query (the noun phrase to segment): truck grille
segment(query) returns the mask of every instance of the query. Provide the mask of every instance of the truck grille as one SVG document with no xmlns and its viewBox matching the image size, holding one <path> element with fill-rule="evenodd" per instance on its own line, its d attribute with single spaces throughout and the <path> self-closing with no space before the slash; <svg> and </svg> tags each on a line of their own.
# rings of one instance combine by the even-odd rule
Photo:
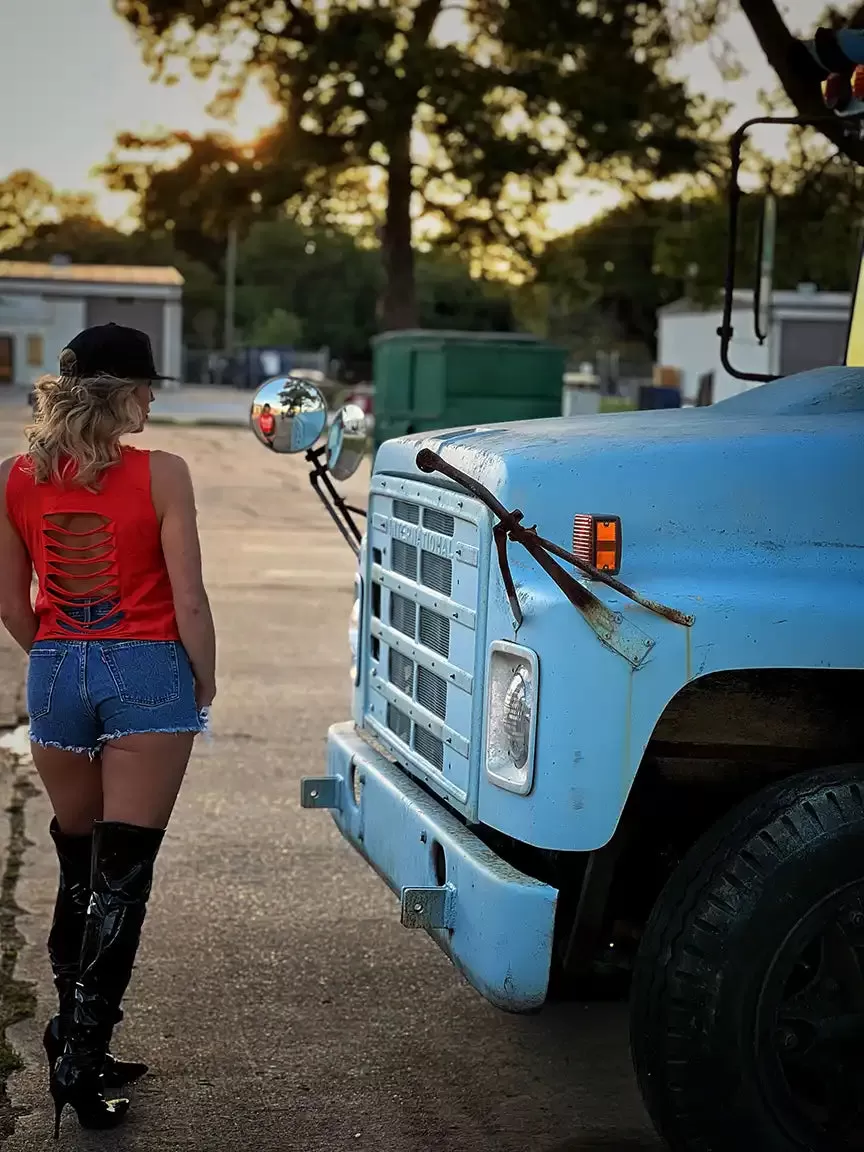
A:
<svg viewBox="0 0 864 1152">
<path fill-rule="evenodd" d="M 378 476 L 373 479 L 367 544 L 370 563 L 371 596 L 366 597 L 369 689 L 365 694 L 365 721 L 394 751 L 406 768 L 424 776 L 429 783 L 463 801 L 467 798 L 477 641 L 476 612 L 479 599 L 478 566 L 485 511 L 478 502 L 435 486 Z"/>
</svg>

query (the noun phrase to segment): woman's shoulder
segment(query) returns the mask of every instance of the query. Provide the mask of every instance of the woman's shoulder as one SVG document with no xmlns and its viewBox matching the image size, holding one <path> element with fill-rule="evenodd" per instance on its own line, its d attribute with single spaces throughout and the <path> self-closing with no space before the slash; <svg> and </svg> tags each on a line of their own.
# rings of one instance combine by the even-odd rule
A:
<svg viewBox="0 0 864 1152">
<path fill-rule="evenodd" d="M 184 458 L 176 454 L 159 450 L 155 450 L 150 453 L 150 476 L 152 497 L 160 513 L 170 506 L 188 501 L 192 487 L 191 476 L 189 468 Z"/>
<path fill-rule="evenodd" d="M 28 458 L 25 454 L 20 454 L 0 461 L 0 485 L 5 485 L 13 474 L 17 475 L 21 473 L 22 467 L 26 462 Z"/>
<path fill-rule="evenodd" d="M 188 473 L 188 468 L 181 456 L 161 450 L 149 449 L 141 449 L 127 445 L 121 445 L 121 460 L 128 465 L 134 467 L 149 468 L 152 476 L 165 476 L 172 478 L 184 472 Z"/>
<path fill-rule="evenodd" d="M 149 453 L 151 474 L 169 479 L 176 479 L 189 476 L 189 468 L 184 458 L 180 455 L 161 450 L 151 450 Z"/>
<path fill-rule="evenodd" d="M 8 458 L 0 462 L 0 514 L 4 510 L 11 515 L 12 508 L 20 506 L 22 502 L 27 500 L 32 490 L 33 480 L 32 476 L 28 477 L 23 466 L 29 458 L 25 454 Z M 29 486 L 25 483 L 29 479 Z"/>
</svg>

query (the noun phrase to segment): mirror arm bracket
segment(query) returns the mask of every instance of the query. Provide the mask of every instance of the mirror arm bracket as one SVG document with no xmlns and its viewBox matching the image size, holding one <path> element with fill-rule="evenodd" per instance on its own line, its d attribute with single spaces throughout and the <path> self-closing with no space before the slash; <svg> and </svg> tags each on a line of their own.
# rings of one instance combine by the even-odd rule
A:
<svg viewBox="0 0 864 1152">
<path fill-rule="evenodd" d="M 743 144 L 749 129 L 756 125 L 771 124 L 790 126 L 818 127 L 829 122 L 836 126 L 839 120 L 836 116 L 827 115 L 815 117 L 757 117 L 747 120 L 733 135 L 730 142 L 731 166 L 729 178 L 727 248 L 722 322 L 716 333 L 720 338 L 720 359 L 724 372 L 736 379 L 759 383 L 771 382 L 779 378 L 775 375 L 743 372 L 735 368 L 730 362 L 729 353 L 734 331 L 732 320 L 738 244 L 738 220 L 742 191 L 739 181 Z"/>
<path fill-rule="evenodd" d="M 310 466 L 309 478 L 312 487 L 355 555 L 359 557 L 362 533 L 354 519 L 354 515 L 365 515 L 364 511 L 348 506 L 332 483 L 325 464 L 326 451 L 324 447 L 307 450 L 305 457 Z"/>
</svg>

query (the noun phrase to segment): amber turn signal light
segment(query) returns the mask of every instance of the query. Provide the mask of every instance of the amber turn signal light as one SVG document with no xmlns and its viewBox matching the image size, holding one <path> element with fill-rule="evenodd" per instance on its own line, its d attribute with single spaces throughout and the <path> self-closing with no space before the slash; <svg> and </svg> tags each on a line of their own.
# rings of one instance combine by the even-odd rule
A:
<svg viewBox="0 0 864 1152">
<path fill-rule="evenodd" d="M 579 514 L 574 517 L 573 542 L 573 553 L 577 558 L 601 571 L 615 575 L 620 571 L 621 561 L 621 522 L 619 517 L 590 514 Z"/>
</svg>

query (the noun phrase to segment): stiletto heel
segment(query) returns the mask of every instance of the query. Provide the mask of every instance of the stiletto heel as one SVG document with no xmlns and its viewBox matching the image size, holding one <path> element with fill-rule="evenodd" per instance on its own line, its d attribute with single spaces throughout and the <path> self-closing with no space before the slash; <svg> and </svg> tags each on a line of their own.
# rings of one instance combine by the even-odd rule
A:
<svg viewBox="0 0 864 1152">
<path fill-rule="evenodd" d="M 51 1090 L 55 1106 L 55 1139 L 59 1139 L 60 1123 L 63 1111 L 68 1103 L 75 1111 L 82 1128 L 104 1130 L 118 1126 L 124 1119 L 130 1103 L 127 1098 L 107 1100 L 102 1093 L 97 1078 L 75 1066 L 71 1056 L 65 1055 L 58 1063 L 58 1067 L 52 1079 Z"/>
</svg>

